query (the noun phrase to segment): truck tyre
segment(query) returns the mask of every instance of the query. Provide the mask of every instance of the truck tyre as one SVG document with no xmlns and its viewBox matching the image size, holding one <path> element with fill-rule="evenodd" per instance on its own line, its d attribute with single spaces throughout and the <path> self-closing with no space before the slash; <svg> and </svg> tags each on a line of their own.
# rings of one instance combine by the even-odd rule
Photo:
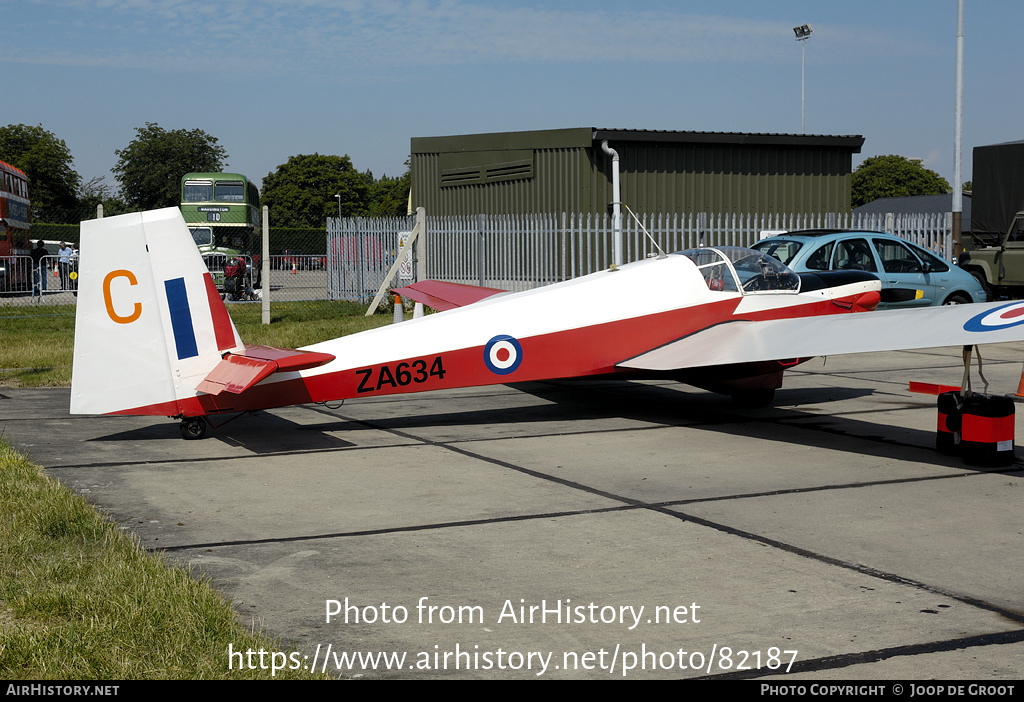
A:
<svg viewBox="0 0 1024 702">
<path fill-rule="evenodd" d="M 994 299 L 993 292 L 983 273 L 977 270 L 970 270 L 971 275 L 979 282 L 985 294 L 986 301 L 993 301 Z"/>
</svg>

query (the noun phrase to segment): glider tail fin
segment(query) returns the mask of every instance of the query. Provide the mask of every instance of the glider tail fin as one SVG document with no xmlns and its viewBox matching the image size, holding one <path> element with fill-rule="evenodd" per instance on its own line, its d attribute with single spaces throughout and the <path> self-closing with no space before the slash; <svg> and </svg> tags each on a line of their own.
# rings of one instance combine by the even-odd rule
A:
<svg viewBox="0 0 1024 702">
<path fill-rule="evenodd" d="M 195 388 L 211 370 L 220 363 L 223 353 L 245 349 L 178 208 L 156 210 L 82 222 L 71 407 L 72 414 L 114 414 L 190 415 L 201 414 Z"/>
</svg>

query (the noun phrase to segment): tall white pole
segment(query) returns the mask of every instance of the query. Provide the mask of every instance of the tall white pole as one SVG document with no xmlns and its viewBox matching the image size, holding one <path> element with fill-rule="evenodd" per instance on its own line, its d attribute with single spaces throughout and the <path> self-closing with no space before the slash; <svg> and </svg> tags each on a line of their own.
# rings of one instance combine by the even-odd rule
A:
<svg viewBox="0 0 1024 702">
<path fill-rule="evenodd" d="M 801 71 L 801 133 L 805 135 L 805 60 L 806 38 L 801 41 L 802 50 Z"/>
<path fill-rule="evenodd" d="M 794 28 L 795 37 L 801 44 L 801 132 L 806 134 L 805 125 L 805 68 L 806 42 L 814 32 L 810 24 L 805 24 Z"/>
<path fill-rule="evenodd" d="M 960 252 L 962 225 L 962 158 L 961 154 L 962 126 L 963 74 L 964 20 L 964 0 L 958 0 L 958 9 L 956 47 L 955 87 L 955 130 L 954 153 L 954 177 L 952 203 L 953 235 L 953 244 L 958 256 Z"/>
<path fill-rule="evenodd" d="M 261 281 L 261 318 L 262 324 L 269 325 L 271 320 L 270 309 L 270 277 L 269 242 L 269 211 L 268 206 L 262 206 L 262 216 L 261 271 L 260 275 Z"/>
</svg>

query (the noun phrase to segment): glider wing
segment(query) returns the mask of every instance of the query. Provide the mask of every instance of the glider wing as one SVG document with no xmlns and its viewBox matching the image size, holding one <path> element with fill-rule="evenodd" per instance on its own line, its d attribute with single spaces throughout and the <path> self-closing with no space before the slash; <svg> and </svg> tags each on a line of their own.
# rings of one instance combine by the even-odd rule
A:
<svg viewBox="0 0 1024 702">
<path fill-rule="evenodd" d="M 989 303 L 889 311 L 860 314 L 789 318 L 760 321 L 730 321 L 704 329 L 619 363 L 619 367 L 652 370 L 668 370 L 780 359 L 802 358 L 865 352 L 901 350 L 1015 341 L 1020 340 L 1024 314 L 1024 303 Z"/>
<path fill-rule="evenodd" d="M 414 300 L 437 310 L 442 311 L 465 306 L 506 291 L 499 289 L 438 281 L 428 280 L 419 282 L 400 288 L 394 289 L 395 293 Z"/>
</svg>

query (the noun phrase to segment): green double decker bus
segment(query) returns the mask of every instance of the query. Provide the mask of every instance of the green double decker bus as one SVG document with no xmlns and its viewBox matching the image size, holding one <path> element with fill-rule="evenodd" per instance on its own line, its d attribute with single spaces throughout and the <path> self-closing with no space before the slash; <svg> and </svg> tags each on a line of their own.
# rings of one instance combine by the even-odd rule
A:
<svg viewBox="0 0 1024 702">
<path fill-rule="evenodd" d="M 242 257 L 248 264 L 253 287 L 260 287 L 259 283 L 262 233 L 260 219 L 259 192 L 257 186 L 244 175 L 218 172 L 214 173 L 188 173 L 181 178 L 181 211 L 195 241 L 218 285 L 222 285 L 224 263 L 230 257 Z"/>
</svg>

